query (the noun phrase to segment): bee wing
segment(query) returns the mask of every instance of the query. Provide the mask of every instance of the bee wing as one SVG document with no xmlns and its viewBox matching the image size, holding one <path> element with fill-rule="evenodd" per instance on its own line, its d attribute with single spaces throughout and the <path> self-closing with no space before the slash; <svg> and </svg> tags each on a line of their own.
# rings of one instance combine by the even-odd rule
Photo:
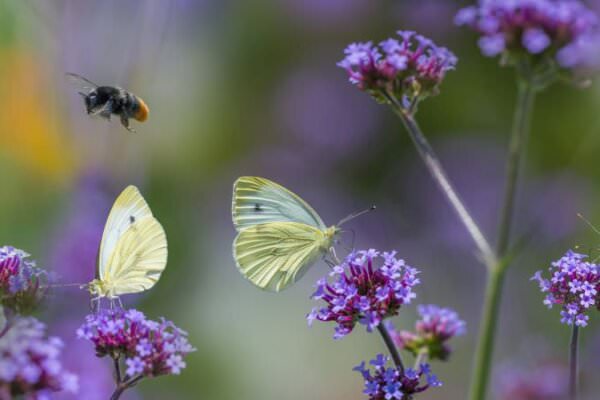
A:
<svg viewBox="0 0 600 400">
<path fill-rule="evenodd" d="M 67 78 L 81 90 L 88 92 L 98 87 L 98 85 L 94 83 L 80 75 L 73 73 L 66 73 Z"/>
</svg>

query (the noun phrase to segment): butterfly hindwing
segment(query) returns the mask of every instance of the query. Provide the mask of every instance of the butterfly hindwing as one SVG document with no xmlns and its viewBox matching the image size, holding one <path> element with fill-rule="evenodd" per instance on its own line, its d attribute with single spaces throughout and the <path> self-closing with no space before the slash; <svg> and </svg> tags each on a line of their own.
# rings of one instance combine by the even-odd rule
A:
<svg viewBox="0 0 600 400">
<path fill-rule="evenodd" d="M 319 229 L 303 223 L 293 222 L 274 222 L 251 226 L 240 231 L 234 242 L 233 249 L 235 259 L 240 272 L 253 283 L 263 289 L 274 291 L 280 291 L 299 279 L 306 271 L 323 253 L 323 247 L 327 248 L 329 244 L 323 232 Z"/>
<path fill-rule="evenodd" d="M 267 179 L 258 177 L 240 177 L 234 184 L 232 207 L 232 216 L 235 227 L 239 231 L 255 225 L 273 222 L 300 222 L 318 228 L 323 231 L 327 228 L 319 215 L 304 201 L 300 197 L 278 184 Z"/>
<path fill-rule="evenodd" d="M 108 282 L 113 289 L 112 294 L 117 296 L 123 294 L 140 292 L 151 288 L 158 280 L 166 265 L 168 252 L 166 236 L 164 230 L 158 221 L 153 217 L 146 217 L 134 223 L 121 235 L 105 269 L 104 279 Z"/>
</svg>

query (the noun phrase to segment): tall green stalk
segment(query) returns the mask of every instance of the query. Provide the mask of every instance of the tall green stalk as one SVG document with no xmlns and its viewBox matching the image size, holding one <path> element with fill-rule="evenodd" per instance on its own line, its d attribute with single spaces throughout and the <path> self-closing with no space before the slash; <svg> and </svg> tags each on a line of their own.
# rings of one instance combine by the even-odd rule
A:
<svg viewBox="0 0 600 400">
<path fill-rule="evenodd" d="M 569 360 L 569 400 L 577 400 L 578 394 L 578 353 L 579 331 L 579 327 L 574 324 L 572 330 L 570 345 Z"/>
<path fill-rule="evenodd" d="M 499 318 L 499 312 L 506 269 L 508 265 L 505 261 L 510 242 L 510 236 L 520 169 L 525 150 L 529 130 L 529 123 L 535 95 L 535 88 L 528 81 L 520 80 L 518 88 L 518 98 L 515 112 L 507 162 L 505 192 L 501 213 L 496 254 L 499 261 L 489 272 L 487 279 L 487 283 L 481 323 L 471 383 L 470 400 L 484 400 L 486 395 L 490 377 L 497 323 Z"/>
</svg>

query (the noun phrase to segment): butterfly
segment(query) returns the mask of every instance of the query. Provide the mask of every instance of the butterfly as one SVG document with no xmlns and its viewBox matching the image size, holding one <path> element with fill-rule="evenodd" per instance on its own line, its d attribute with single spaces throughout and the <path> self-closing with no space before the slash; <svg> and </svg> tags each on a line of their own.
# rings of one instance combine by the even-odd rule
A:
<svg viewBox="0 0 600 400">
<path fill-rule="evenodd" d="M 148 205 L 138 190 L 135 186 L 128 186 L 116 199 L 107 219 L 98 253 L 97 261 L 96 278 L 86 285 L 91 295 L 98 299 L 105 297 L 116 300 L 120 295 L 140 292 L 150 289 L 157 282 L 166 266 L 167 260 L 167 242 L 165 232 L 163 228 L 153 215 Z"/>
<path fill-rule="evenodd" d="M 333 246 L 335 238 L 341 230 L 338 226 L 364 212 L 357 213 L 345 218 L 336 225 L 327 227 L 315 210 L 297 195 L 277 183 L 261 177 L 239 177 L 233 186 L 232 215 L 233 222 L 238 233 L 233 244 L 233 255 L 240 273 L 261 289 L 278 292 L 295 283 L 319 258 L 331 253 L 335 259 Z"/>
</svg>

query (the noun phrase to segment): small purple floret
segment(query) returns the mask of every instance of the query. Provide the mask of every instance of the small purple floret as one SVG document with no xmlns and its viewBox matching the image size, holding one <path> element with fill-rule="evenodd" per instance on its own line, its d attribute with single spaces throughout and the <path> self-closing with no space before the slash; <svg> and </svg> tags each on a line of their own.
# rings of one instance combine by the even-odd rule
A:
<svg viewBox="0 0 600 400">
<path fill-rule="evenodd" d="M 345 58 L 336 64 L 347 71 L 351 83 L 357 86 L 360 90 L 367 91 L 380 101 L 388 101 L 388 96 L 393 96 L 403 104 L 415 102 L 428 96 L 437 94 L 441 83 L 447 72 L 455 68 L 457 61 L 456 56 L 446 48 L 437 46 L 430 39 L 411 31 L 398 31 L 399 39 L 390 38 L 374 46 L 372 42 L 354 43 L 345 48 Z"/>
<path fill-rule="evenodd" d="M 47 277 L 45 272 L 35 266 L 35 262 L 29 259 L 29 254 L 23 251 L 10 246 L 0 247 L 0 301 L 1 305 L 15 312 L 20 313 L 27 312 L 34 308 L 45 294 L 47 286 L 42 284 Z"/>
<path fill-rule="evenodd" d="M 550 309 L 555 305 L 559 305 L 562 309 L 560 314 L 562 323 L 570 325 L 574 324 L 581 327 L 587 326 L 589 318 L 588 313 L 593 308 L 600 309 L 600 267 L 596 264 L 586 261 L 587 256 L 569 250 L 562 258 L 552 263 L 549 269 L 550 279 L 543 278 L 541 271 L 536 272 L 531 279 L 539 283 L 540 292 L 547 293 L 543 303 Z"/>
<path fill-rule="evenodd" d="M 141 376 L 151 377 L 168 374 L 179 374 L 186 365 L 182 358 L 195 349 L 189 344 L 186 332 L 176 327 L 172 322 L 162 319 L 158 322 L 146 319 L 144 314 L 134 309 L 126 310 L 102 310 L 96 314 L 91 314 L 86 317 L 86 321 L 77 331 L 78 337 L 88 340 L 94 344 L 97 357 L 109 356 L 115 359 L 125 359 L 126 373 L 129 378 Z"/>
<path fill-rule="evenodd" d="M 63 369 L 59 358 L 63 349 L 63 342 L 58 337 L 47 337 L 45 325 L 34 318 L 29 317 L 12 319 L 7 327 L 3 328 L 0 334 L 0 398 L 9 398 L 24 396 L 28 399 L 48 398 L 51 392 L 64 391 L 76 393 L 78 388 L 77 377 Z"/>
<path fill-rule="evenodd" d="M 366 364 L 364 361 L 353 369 L 361 374 L 364 380 L 364 388 L 363 392 L 371 400 L 378 400 L 401 399 L 412 398 L 412 395 L 423 392 L 430 387 L 437 387 L 442 386 L 442 382 L 432 373 L 428 364 L 421 364 L 417 370 L 409 368 L 402 372 L 397 368 L 391 367 L 386 367 L 390 359 L 379 353 L 375 359 L 370 361 L 371 369 L 366 368 Z"/>
<path fill-rule="evenodd" d="M 599 20 L 594 12 L 578 0 L 480 0 L 478 6 L 470 6 L 462 9 L 455 15 L 455 24 L 466 25 L 480 34 L 479 45 L 484 55 L 492 57 L 502 53 L 506 56 L 505 60 L 515 60 L 527 54 L 531 56 L 543 55 L 555 60 L 562 68 L 571 68 L 589 63 L 588 53 L 592 52 L 598 55 L 598 42 L 594 43 L 593 49 L 582 45 L 583 42 L 593 43 L 589 38 L 598 36 Z"/>
<path fill-rule="evenodd" d="M 350 333 L 357 323 L 364 325 L 369 332 L 373 331 L 385 318 L 396 315 L 402 305 L 409 304 L 416 295 L 412 290 L 420 282 L 417 276 L 420 271 L 405 264 L 404 260 L 395 258 L 395 252 L 382 254 L 372 249 L 367 251 L 361 251 L 350 254 L 342 264 L 333 269 L 333 281 L 329 282 L 325 277 L 317 282 L 317 289 L 311 298 L 325 301 L 325 307 L 313 309 L 307 318 L 310 325 L 314 320 L 336 322 L 334 339 L 339 339 Z M 374 266 L 379 259 L 382 265 L 379 269 Z"/>
</svg>

